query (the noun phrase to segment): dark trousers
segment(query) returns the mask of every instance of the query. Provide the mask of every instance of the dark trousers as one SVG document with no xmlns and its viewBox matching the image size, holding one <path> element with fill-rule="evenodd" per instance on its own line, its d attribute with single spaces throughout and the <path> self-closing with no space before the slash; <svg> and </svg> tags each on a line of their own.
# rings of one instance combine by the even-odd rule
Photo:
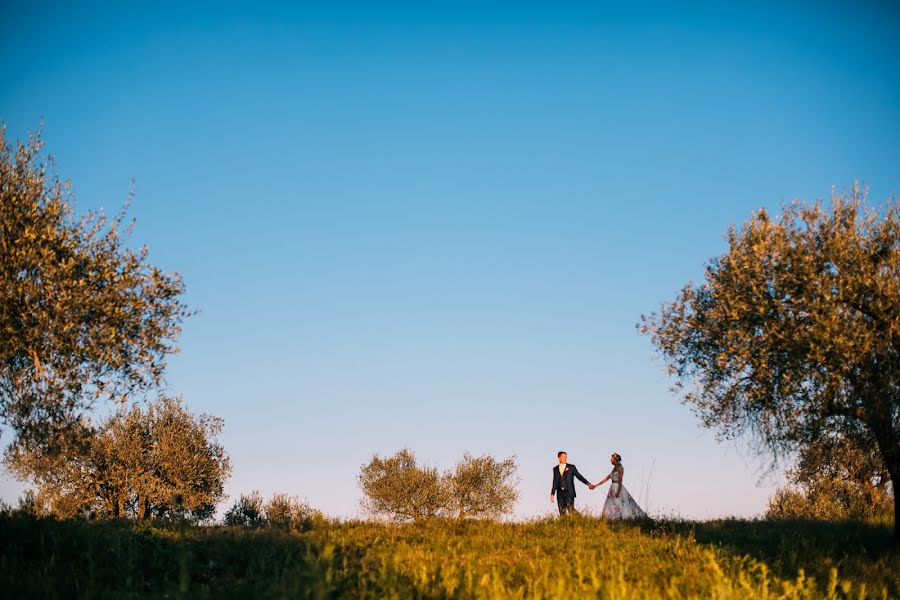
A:
<svg viewBox="0 0 900 600">
<path fill-rule="evenodd" d="M 572 497 L 567 494 L 559 493 L 557 496 L 557 500 L 559 512 L 561 516 L 566 514 L 568 512 L 574 512 L 574 497 Z"/>
</svg>

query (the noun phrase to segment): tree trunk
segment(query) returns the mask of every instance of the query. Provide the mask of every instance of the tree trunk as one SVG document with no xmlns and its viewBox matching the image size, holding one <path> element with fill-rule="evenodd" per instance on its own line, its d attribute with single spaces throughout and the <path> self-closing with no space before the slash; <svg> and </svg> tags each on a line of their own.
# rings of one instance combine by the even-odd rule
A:
<svg viewBox="0 0 900 600">
<path fill-rule="evenodd" d="M 137 517 L 139 521 L 144 521 L 147 517 L 147 510 L 149 504 L 146 499 L 141 499 L 139 496 L 137 500 L 138 508 L 138 513 Z"/>
<path fill-rule="evenodd" d="M 900 524 L 900 506 L 900 502 L 897 497 L 896 490 L 894 496 L 894 539 L 895 543 L 900 543 Z"/>
<path fill-rule="evenodd" d="M 893 538 L 895 543 L 900 543 L 900 502 L 898 502 L 898 482 L 900 482 L 900 433 L 893 425 L 893 408 L 897 403 L 898 398 L 891 398 L 887 401 L 876 406 L 880 410 L 868 412 L 869 418 L 865 421 L 876 442 L 877 446 L 891 479 L 894 499 L 894 523 Z"/>
<path fill-rule="evenodd" d="M 898 498 L 898 482 L 900 482 L 900 452 L 896 452 L 894 456 L 889 457 L 885 457 L 891 478 L 893 490 L 894 512 L 894 522 L 893 539 L 896 544 L 900 544 L 900 498 Z"/>
<path fill-rule="evenodd" d="M 890 475 L 893 489 L 894 509 L 894 523 L 893 538 L 896 543 L 900 543 L 900 499 L 898 499 L 898 483 L 900 483 L 900 443 L 894 439 L 889 439 L 886 443 L 881 445 L 883 459 Z"/>
</svg>

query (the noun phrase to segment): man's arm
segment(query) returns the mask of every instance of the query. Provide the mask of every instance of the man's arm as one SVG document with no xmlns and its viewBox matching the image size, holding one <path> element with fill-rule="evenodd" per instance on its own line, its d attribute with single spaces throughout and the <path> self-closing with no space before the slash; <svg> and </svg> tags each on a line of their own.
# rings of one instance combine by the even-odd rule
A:
<svg viewBox="0 0 900 600">
<path fill-rule="evenodd" d="M 554 496 L 556 492 L 558 485 L 558 477 L 559 479 L 558 469 L 554 468 L 553 473 L 553 478 L 550 497 L 552 503 L 554 500 Z"/>
<path fill-rule="evenodd" d="M 589 481 L 584 477 L 583 477 L 577 469 L 577 468 L 572 465 L 570 465 L 573 471 L 573 475 L 586 485 L 590 486 L 591 485 Z"/>
</svg>

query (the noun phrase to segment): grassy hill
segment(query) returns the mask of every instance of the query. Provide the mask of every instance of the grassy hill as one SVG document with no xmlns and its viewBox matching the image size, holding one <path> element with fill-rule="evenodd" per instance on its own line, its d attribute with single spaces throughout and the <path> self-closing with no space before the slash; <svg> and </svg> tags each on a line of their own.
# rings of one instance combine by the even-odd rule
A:
<svg viewBox="0 0 900 600">
<path fill-rule="evenodd" d="M 728 520 L 705 522 L 666 521 L 626 524 L 585 517 L 517 523 L 439 522 L 400 526 L 366 522 L 322 522 L 305 532 L 104 522 L 58 521 L 5 513 L 0 516 L 0 587 L 5 597 L 193 597 L 376 598 L 789 598 L 900 598 L 900 551 L 891 543 L 889 526 L 860 523 L 782 522 Z"/>
</svg>

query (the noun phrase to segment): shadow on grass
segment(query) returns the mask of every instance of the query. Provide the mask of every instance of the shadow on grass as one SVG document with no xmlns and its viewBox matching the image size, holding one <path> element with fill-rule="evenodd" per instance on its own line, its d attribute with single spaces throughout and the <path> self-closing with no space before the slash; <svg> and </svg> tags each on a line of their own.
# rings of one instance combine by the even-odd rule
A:
<svg viewBox="0 0 900 600">
<path fill-rule="evenodd" d="M 900 552 L 893 543 L 889 526 L 855 522 L 769 521 L 726 520 L 702 522 L 671 520 L 633 522 L 608 522 L 587 515 L 522 523 L 458 522 L 439 521 L 398 526 L 359 522 L 329 523 L 304 534 L 291 534 L 274 529 L 254 530 L 105 521 L 92 523 L 0 514 L 0 587 L 8 597 L 146 597 L 151 596 L 240 597 L 360 597 L 364 592 L 426 597 L 445 595 L 437 570 L 430 583 L 409 579 L 391 560 L 403 548 L 404 560 L 441 555 L 440 547 L 460 546 L 462 558 L 484 551 L 509 554 L 496 564 L 510 566 L 511 577 L 523 576 L 536 544 L 544 549 L 544 540 L 579 539 L 585 556 L 612 548 L 640 550 L 650 537 L 678 542 L 661 548 L 683 547 L 684 542 L 716 549 L 716 553 L 765 563 L 773 575 L 793 581 L 801 570 L 823 584 L 835 568 L 841 578 L 863 583 L 871 590 L 886 590 L 889 597 L 900 597 Z M 666 560 L 670 570 L 691 567 L 678 562 L 686 556 L 696 562 L 697 552 L 678 555 L 661 552 L 655 566 Z M 625 535 L 621 542 L 611 538 L 617 531 Z M 447 564 L 451 571 L 468 565 Z"/>
<path fill-rule="evenodd" d="M 900 595 L 900 547 L 892 540 L 892 526 L 855 521 L 833 522 L 805 520 L 778 521 L 726 519 L 702 522 L 682 521 L 665 521 L 637 523 L 633 525 L 652 535 L 667 537 L 676 536 L 691 538 L 698 543 L 716 547 L 734 555 L 748 556 L 765 563 L 778 576 L 789 579 L 797 576 L 801 570 L 820 581 L 826 581 L 832 569 L 837 569 L 840 575 L 885 585 L 895 595 Z"/>
<path fill-rule="evenodd" d="M 396 591 L 399 597 L 413 597 L 417 588 L 411 578 L 393 570 L 367 570 L 365 548 L 351 546 L 339 547 L 328 542 L 327 536 L 297 535 L 273 528 L 207 527 L 160 523 L 136 523 L 124 521 L 60 521 L 47 517 L 0 513 L 0 597 L 19 598 L 97 597 L 122 598 L 182 597 L 203 598 L 268 598 L 273 597 L 354 598 L 367 589 L 386 589 Z"/>
</svg>

